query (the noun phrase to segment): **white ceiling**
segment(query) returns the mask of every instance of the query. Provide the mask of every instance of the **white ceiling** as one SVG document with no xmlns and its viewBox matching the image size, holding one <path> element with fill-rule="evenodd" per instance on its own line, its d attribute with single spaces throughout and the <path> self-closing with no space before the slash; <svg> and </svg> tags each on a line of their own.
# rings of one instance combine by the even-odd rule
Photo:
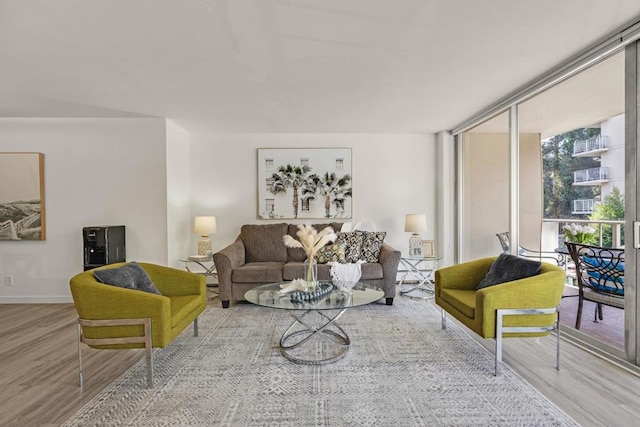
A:
<svg viewBox="0 0 640 427">
<path fill-rule="evenodd" d="M 191 133 L 249 132 L 264 133 L 431 133 L 452 128 L 472 115 L 640 16 L 640 0 L 548 0 L 526 1 L 500 0 L 32 0 L 0 0 L 0 117 L 168 117 Z"/>
<path fill-rule="evenodd" d="M 566 80 L 520 104 L 519 115 L 519 131 L 527 133 L 541 133 L 542 139 L 582 127 L 597 126 L 604 120 L 621 114 L 625 111 L 624 82 L 624 52 L 620 52 L 605 60 Z M 509 132 L 508 114 L 505 112 L 475 127 L 471 131 L 481 133 Z"/>
</svg>

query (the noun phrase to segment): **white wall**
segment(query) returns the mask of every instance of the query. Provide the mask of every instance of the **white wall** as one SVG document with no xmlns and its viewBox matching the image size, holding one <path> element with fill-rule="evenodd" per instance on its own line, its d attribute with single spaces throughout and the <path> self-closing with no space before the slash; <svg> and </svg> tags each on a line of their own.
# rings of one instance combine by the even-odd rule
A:
<svg viewBox="0 0 640 427">
<path fill-rule="evenodd" d="M 503 251 L 495 234 L 509 230 L 509 190 L 510 186 L 509 171 L 509 135 L 505 133 L 471 133 L 464 133 L 463 147 L 464 155 L 464 188 L 462 212 L 463 218 L 463 229 L 462 233 L 464 244 L 460 260 L 465 261 L 487 256 L 494 256 Z M 532 133 L 520 133 L 519 138 L 519 242 L 521 246 L 534 250 L 540 250 L 543 209 L 542 182 L 542 166 L 540 142 L 540 135 Z"/>
<path fill-rule="evenodd" d="M 195 251 L 198 236 L 191 234 L 193 217 L 197 215 L 217 215 L 219 234 L 212 236 L 215 251 L 235 240 L 242 223 L 269 223 L 257 218 L 257 148 L 321 147 L 352 147 L 353 161 L 354 221 L 374 221 L 380 230 L 388 231 L 386 241 L 406 253 L 409 235 L 403 231 L 405 214 L 425 212 L 429 222 L 429 230 L 422 234 L 422 238 L 437 240 L 435 135 L 417 135 L 316 134 L 312 135 L 189 135 L 174 124 L 163 119 L 0 119 L 0 152 L 34 151 L 44 153 L 47 241 L 0 242 L 0 279 L 9 274 L 14 277 L 14 286 L 8 287 L 0 280 L 0 303 L 71 302 L 68 279 L 82 270 L 82 226 L 125 224 L 127 228 L 127 259 L 185 267 L 178 259 Z"/>
<path fill-rule="evenodd" d="M 257 148 L 329 148 L 333 147 L 352 148 L 353 184 L 353 221 L 374 221 L 380 230 L 387 231 L 386 241 L 406 253 L 410 234 L 404 232 L 404 218 L 407 213 L 426 213 L 430 229 L 421 236 L 425 239 L 435 239 L 437 227 L 435 212 L 435 136 L 414 134 L 393 135 L 379 134 L 235 134 L 231 135 L 191 135 L 191 161 L 192 215 L 216 215 L 219 234 L 212 236 L 214 253 L 230 243 L 238 236 L 241 225 L 249 223 L 294 222 L 293 220 L 273 221 L 257 220 Z M 199 237 L 192 236 L 193 246 Z"/>
<path fill-rule="evenodd" d="M 464 244 L 461 254 L 460 261 L 466 261 L 486 256 L 495 256 L 501 252 L 496 233 L 509 230 L 509 152 L 508 135 L 504 133 L 465 133 L 463 139 L 463 175 L 462 236 Z"/>
<path fill-rule="evenodd" d="M 188 133 L 171 121 L 167 120 L 166 127 L 166 156 L 167 180 L 166 184 L 167 192 L 167 243 L 168 265 L 179 268 L 184 268 L 184 264 L 178 260 L 196 252 L 191 243 L 191 236 L 193 229 L 193 220 L 191 214 L 191 206 L 190 153 L 190 138 Z"/>
<path fill-rule="evenodd" d="M 163 263 L 167 263 L 167 221 L 165 127 L 165 119 L 0 119 L 0 151 L 31 151 L 44 153 L 45 197 L 47 236 L 46 241 L 0 241 L 0 279 L 9 274 L 14 277 L 14 286 L 8 287 L 0 282 L 0 303 L 45 302 L 71 302 L 68 279 L 82 270 L 82 227 L 87 226 L 124 224 L 126 228 L 127 259 Z"/>
</svg>

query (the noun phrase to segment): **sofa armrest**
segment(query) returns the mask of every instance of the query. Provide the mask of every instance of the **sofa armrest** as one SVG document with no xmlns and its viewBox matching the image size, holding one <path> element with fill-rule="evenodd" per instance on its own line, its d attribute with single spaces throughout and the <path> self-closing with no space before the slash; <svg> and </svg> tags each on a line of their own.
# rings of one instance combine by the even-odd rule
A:
<svg viewBox="0 0 640 427">
<path fill-rule="evenodd" d="M 385 297 L 392 298 L 395 296 L 396 288 L 397 272 L 401 254 L 401 252 L 390 245 L 386 243 L 383 243 L 379 256 L 378 262 L 381 264 L 383 272 L 383 278 Z"/>
<path fill-rule="evenodd" d="M 435 282 L 436 294 L 440 295 L 440 289 L 452 289 L 471 290 L 475 289 L 477 285 L 486 275 L 491 265 L 496 257 L 488 257 L 435 270 Z"/>
<path fill-rule="evenodd" d="M 229 301 L 231 297 L 232 274 L 233 270 L 245 264 L 245 248 L 242 240 L 238 239 L 236 241 L 213 255 L 214 261 L 218 275 L 219 291 L 219 297 L 221 301 Z"/>
</svg>

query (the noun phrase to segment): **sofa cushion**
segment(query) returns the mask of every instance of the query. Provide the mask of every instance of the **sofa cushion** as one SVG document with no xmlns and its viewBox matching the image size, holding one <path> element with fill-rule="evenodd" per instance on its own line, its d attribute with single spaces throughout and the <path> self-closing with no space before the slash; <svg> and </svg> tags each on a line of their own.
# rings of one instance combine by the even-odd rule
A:
<svg viewBox="0 0 640 427">
<path fill-rule="evenodd" d="M 361 258 L 362 259 L 368 262 L 378 262 L 379 256 L 385 236 L 386 236 L 386 232 L 360 231 L 363 235 L 363 240 Z"/>
<path fill-rule="evenodd" d="M 287 258 L 287 249 L 282 238 L 287 232 L 287 223 L 274 224 L 254 225 L 253 224 L 243 225 L 241 229 L 240 237 L 245 247 L 245 260 L 247 263 L 256 262 L 286 262 Z"/>
<path fill-rule="evenodd" d="M 291 281 L 297 279 L 303 278 L 304 274 L 304 262 L 292 261 L 285 264 L 283 270 L 283 281 Z M 330 281 L 330 265 L 326 264 L 318 264 L 317 267 L 318 280 L 323 281 Z"/>
<path fill-rule="evenodd" d="M 330 243 L 321 248 L 315 256 L 315 258 L 319 264 L 325 264 L 331 262 L 346 263 L 346 245 L 345 241 L 340 243 Z"/>
<path fill-rule="evenodd" d="M 362 231 L 355 231 L 351 232 L 337 232 L 336 234 L 337 236 L 336 243 L 346 243 L 346 250 L 345 257 L 347 263 L 354 263 L 361 259 L 363 241 L 364 235 Z"/>
<path fill-rule="evenodd" d="M 271 283 L 280 282 L 283 280 L 282 273 L 284 263 L 280 262 L 250 262 L 234 269 L 232 275 L 232 281 L 239 283 Z"/>
<path fill-rule="evenodd" d="M 160 295 L 161 294 L 143 268 L 137 262 L 131 262 L 119 267 L 94 270 L 93 274 L 96 280 L 104 284 L 147 292 Z"/>
<path fill-rule="evenodd" d="M 446 289 L 441 289 L 441 299 L 455 308 L 467 317 L 471 319 L 475 319 L 476 291 L 474 290 L 469 290 L 445 288 Z"/>
<path fill-rule="evenodd" d="M 287 261 L 304 261 L 306 258 L 306 254 L 303 248 L 287 248 L 287 253 L 288 257 Z M 314 229 L 319 232 L 325 228 L 331 226 L 335 232 L 339 231 L 342 225 L 341 223 L 333 222 L 334 223 L 311 224 Z M 297 234 L 298 228 L 298 224 L 288 224 L 288 234 L 297 240 L 299 240 Z"/>
<path fill-rule="evenodd" d="M 492 264 L 487 274 L 476 287 L 476 289 L 481 289 L 486 287 L 521 279 L 535 275 L 539 273 L 541 268 L 541 262 L 523 258 L 511 254 L 501 253 Z"/>
</svg>

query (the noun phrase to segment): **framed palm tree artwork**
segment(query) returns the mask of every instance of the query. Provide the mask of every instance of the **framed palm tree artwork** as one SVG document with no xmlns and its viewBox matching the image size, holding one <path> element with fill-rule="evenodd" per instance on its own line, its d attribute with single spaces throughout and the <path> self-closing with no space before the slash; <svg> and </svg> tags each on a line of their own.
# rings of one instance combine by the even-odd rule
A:
<svg viewBox="0 0 640 427">
<path fill-rule="evenodd" d="M 347 219 L 352 217 L 352 183 L 351 148 L 260 148 L 258 152 L 258 219 L 317 219 L 322 218 Z"/>
</svg>

